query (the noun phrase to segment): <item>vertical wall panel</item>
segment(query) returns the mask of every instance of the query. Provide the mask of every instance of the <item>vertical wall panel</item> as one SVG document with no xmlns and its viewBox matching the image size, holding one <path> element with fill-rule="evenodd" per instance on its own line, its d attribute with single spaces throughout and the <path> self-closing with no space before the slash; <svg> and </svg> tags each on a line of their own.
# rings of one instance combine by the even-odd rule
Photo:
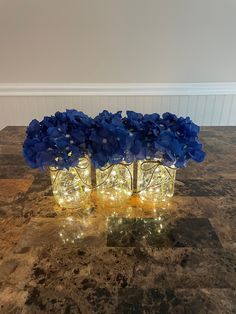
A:
<svg viewBox="0 0 236 314">
<path fill-rule="evenodd" d="M 232 99 L 232 101 L 230 106 L 230 110 L 228 122 L 228 125 L 236 125 L 236 95 L 234 95 Z"/>
<path fill-rule="evenodd" d="M 223 95 L 219 95 L 218 97 L 217 95 L 215 102 L 214 107 L 212 111 L 212 116 L 211 125 L 220 125 L 221 114 L 222 110 L 222 106 L 224 101 L 224 97 Z"/>
<path fill-rule="evenodd" d="M 161 112 L 162 100 L 162 96 L 152 96 L 152 101 L 151 112 L 156 112 L 160 113 Z"/>
<path fill-rule="evenodd" d="M 195 119 L 196 123 L 200 125 L 204 125 L 204 111 L 206 104 L 206 96 L 198 96 L 197 102 L 196 104 Z"/>
<path fill-rule="evenodd" d="M 159 112 L 163 113 L 161 112 L 166 112 L 170 111 L 170 96 L 161 96 L 161 111 Z"/>
<path fill-rule="evenodd" d="M 174 96 L 170 96 L 169 103 L 170 107 L 170 111 L 176 114 L 177 116 L 178 114 L 178 98 L 180 97 Z"/>
<path fill-rule="evenodd" d="M 187 107 L 189 106 L 188 101 L 189 101 L 188 96 L 179 96 L 178 112 L 179 115 L 183 116 L 187 116 Z"/>
<path fill-rule="evenodd" d="M 228 125 L 229 115 L 230 117 L 231 111 L 231 104 L 233 100 L 233 95 L 226 95 L 224 101 L 224 103 L 222 113 L 220 125 Z"/>
<path fill-rule="evenodd" d="M 208 120 L 210 124 L 212 124 L 213 112 L 215 107 L 216 97 L 215 95 L 211 95 L 207 97 L 206 102 L 205 109 L 205 113 L 202 118 L 202 122 L 203 124 L 207 124 Z"/>
<path fill-rule="evenodd" d="M 58 110 L 64 110 L 68 108 L 74 108 L 83 111 L 89 115 L 93 116 L 105 109 L 112 111 L 116 111 L 121 110 L 125 112 L 127 110 L 135 110 L 139 112 L 148 113 L 155 112 L 162 113 L 168 111 L 184 116 L 189 116 L 200 125 L 236 125 L 236 95 L 212 95 L 208 96 L 76 96 L 38 97 L 34 96 L 28 97 L 0 97 L 0 129 L 7 125 L 26 125 L 34 118 L 41 119 L 45 115 L 49 115 Z"/>
</svg>

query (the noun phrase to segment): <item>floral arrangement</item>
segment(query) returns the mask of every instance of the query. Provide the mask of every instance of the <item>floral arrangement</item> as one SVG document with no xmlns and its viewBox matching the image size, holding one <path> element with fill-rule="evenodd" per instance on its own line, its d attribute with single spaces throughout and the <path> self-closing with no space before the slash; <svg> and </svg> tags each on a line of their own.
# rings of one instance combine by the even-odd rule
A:
<svg viewBox="0 0 236 314">
<path fill-rule="evenodd" d="M 120 111 L 114 114 L 105 110 L 94 118 L 89 117 L 83 113 L 76 110 L 68 110 L 65 112 L 57 112 L 54 116 L 46 117 L 40 122 L 34 118 L 27 128 L 27 135 L 23 147 L 23 154 L 28 164 L 33 168 L 37 168 L 44 169 L 48 167 L 53 167 L 60 169 L 74 167 L 78 164 L 80 157 L 89 156 L 95 168 L 101 168 L 108 164 L 117 164 L 123 162 L 131 163 L 137 160 L 150 160 L 157 158 L 162 160 L 163 165 L 174 166 L 178 168 L 185 167 L 190 159 L 200 163 L 204 160 L 205 154 L 202 150 L 202 145 L 198 139 L 199 127 L 191 121 L 189 117 L 183 118 L 167 112 L 161 116 L 155 113 L 151 114 L 142 114 L 131 111 L 127 111 L 126 116 L 122 118 L 122 112 Z"/>
</svg>

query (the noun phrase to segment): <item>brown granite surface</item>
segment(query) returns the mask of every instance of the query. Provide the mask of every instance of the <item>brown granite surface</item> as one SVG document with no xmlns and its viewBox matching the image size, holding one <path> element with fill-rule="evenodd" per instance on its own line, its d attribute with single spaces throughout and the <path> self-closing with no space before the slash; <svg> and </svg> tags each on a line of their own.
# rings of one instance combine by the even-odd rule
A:
<svg viewBox="0 0 236 314">
<path fill-rule="evenodd" d="M 48 173 L 32 170 L 26 166 L 21 154 L 21 147 L 25 131 L 24 127 L 7 127 L 0 132 L 0 313 L 149 313 L 210 313 L 215 314 L 236 313 L 236 186 L 236 127 L 206 127 L 202 129 L 202 138 L 208 156 L 203 164 L 191 164 L 187 169 L 178 171 L 175 197 L 171 201 L 151 210 L 131 206 L 118 211 L 108 207 L 99 210 L 91 207 L 87 212 L 62 210 L 54 203 Z"/>
</svg>

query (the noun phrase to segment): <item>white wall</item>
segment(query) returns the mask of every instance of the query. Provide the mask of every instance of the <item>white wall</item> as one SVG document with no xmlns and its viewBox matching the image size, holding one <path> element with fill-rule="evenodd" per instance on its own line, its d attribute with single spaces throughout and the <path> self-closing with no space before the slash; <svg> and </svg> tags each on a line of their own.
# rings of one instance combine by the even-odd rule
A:
<svg viewBox="0 0 236 314">
<path fill-rule="evenodd" d="M 66 83 L 115 83 L 128 82 L 132 83 L 195 82 L 236 82 L 236 42 L 235 38 L 236 22 L 236 0 L 16 0 L 0 0 L 0 83 L 55 83 L 59 82 Z"/>
<path fill-rule="evenodd" d="M 0 97 L 0 129 L 7 125 L 26 125 L 34 118 L 42 119 L 43 116 L 52 114 L 59 110 L 74 108 L 78 109 L 92 116 L 105 109 L 112 111 L 116 111 L 121 110 L 125 111 L 129 109 L 145 113 L 154 112 L 162 113 L 168 111 L 185 116 L 189 115 L 193 120 L 200 125 L 236 125 L 236 95 L 210 95 L 206 96 L 78 96 L 48 97 L 50 96 L 40 97 L 33 96 L 27 97 Z"/>
</svg>

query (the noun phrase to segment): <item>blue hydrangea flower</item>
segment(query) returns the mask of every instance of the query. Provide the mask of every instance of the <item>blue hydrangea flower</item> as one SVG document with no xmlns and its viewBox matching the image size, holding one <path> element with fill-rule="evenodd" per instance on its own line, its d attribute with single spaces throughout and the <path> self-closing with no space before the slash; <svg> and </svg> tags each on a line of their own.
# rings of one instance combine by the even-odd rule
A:
<svg viewBox="0 0 236 314">
<path fill-rule="evenodd" d="M 62 113 L 58 112 L 53 116 L 44 118 L 41 122 L 34 120 L 31 122 L 27 130 L 27 137 L 23 146 L 23 153 L 26 160 L 31 167 L 44 169 L 49 166 L 58 168 L 59 169 L 68 168 L 77 165 L 80 158 L 84 156 L 86 152 L 87 143 L 90 133 L 90 127 L 93 120 L 81 112 L 74 110 L 68 110 Z"/>
<path fill-rule="evenodd" d="M 164 113 L 161 118 L 158 114 L 147 114 L 143 116 L 142 114 L 130 111 L 127 111 L 127 116 L 123 120 L 126 127 L 129 131 L 132 139 L 130 150 L 130 154 L 133 156 L 133 160 L 138 160 L 158 158 L 162 160 L 163 164 L 168 165 L 174 165 L 177 167 L 186 167 L 188 160 L 192 159 L 197 162 L 202 162 L 206 154 L 202 151 L 202 147 L 198 139 L 199 127 L 191 121 L 189 117 L 185 118 L 179 117 L 178 119 L 176 115 L 169 113 Z"/>
<path fill-rule="evenodd" d="M 105 166 L 107 164 L 115 164 L 119 163 L 123 161 L 129 140 L 129 132 L 125 129 L 120 111 L 115 114 L 110 113 L 105 110 L 94 118 L 93 124 L 89 140 L 88 150 L 93 164 L 96 168 L 100 168 Z"/>
<path fill-rule="evenodd" d="M 192 122 L 189 117 L 185 118 L 182 117 L 178 118 L 176 116 L 169 113 L 165 113 L 162 117 L 162 123 L 165 127 L 172 135 L 172 140 L 168 138 L 167 143 L 169 140 L 169 145 L 165 144 L 166 149 L 163 156 L 163 163 L 175 165 L 177 168 L 186 167 L 188 160 L 192 159 L 197 162 L 201 162 L 205 159 L 205 154 L 202 150 L 202 146 L 199 141 L 198 136 L 200 129 L 197 125 Z M 162 140 L 160 142 L 163 147 Z M 162 135 L 160 137 L 162 138 Z"/>
<path fill-rule="evenodd" d="M 163 164 L 168 166 L 173 165 L 178 168 L 185 167 L 190 159 L 199 162 L 204 161 L 205 155 L 202 149 L 202 145 L 198 138 L 200 127 L 193 123 L 189 117 L 185 118 L 169 113 L 164 113 L 161 118 L 159 114 L 142 114 L 131 111 L 127 111 L 126 117 L 122 117 L 121 111 L 113 114 L 105 110 L 93 119 L 83 113 L 76 110 L 68 110 L 65 112 L 56 112 L 54 116 L 46 117 L 40 122 L 34 119 L 27 128 L 27 136 L 23 148 L 23 152 L 26 160 L 31 167 L 44 169 L 47 167 L 55 167 L 59 169 L 68 168 L 77 165 L 81 157 L 89 155 L 93 164 L 97 169 L 103 167 L 107 164 L 115 164 L 125 161 L 130 163 L 136 160 L 152 159 L 157 158 L 161 159 Z"/>
<path fill-rule="evenodd" d="M 139 160 L 145 159 L 146 151 L 146 145 L 144 139 L 144 129 L 143 116 L 141 113 L 137 113 L 132 111 L 128 111 L 126 112 L 127 116 L 123 119 L 123 123 L 128 132 L 129 144 L 127 148 L 125 159 L 128 162 L 133 162 L 134 160 L 141 159 Z"/>
</svg>

